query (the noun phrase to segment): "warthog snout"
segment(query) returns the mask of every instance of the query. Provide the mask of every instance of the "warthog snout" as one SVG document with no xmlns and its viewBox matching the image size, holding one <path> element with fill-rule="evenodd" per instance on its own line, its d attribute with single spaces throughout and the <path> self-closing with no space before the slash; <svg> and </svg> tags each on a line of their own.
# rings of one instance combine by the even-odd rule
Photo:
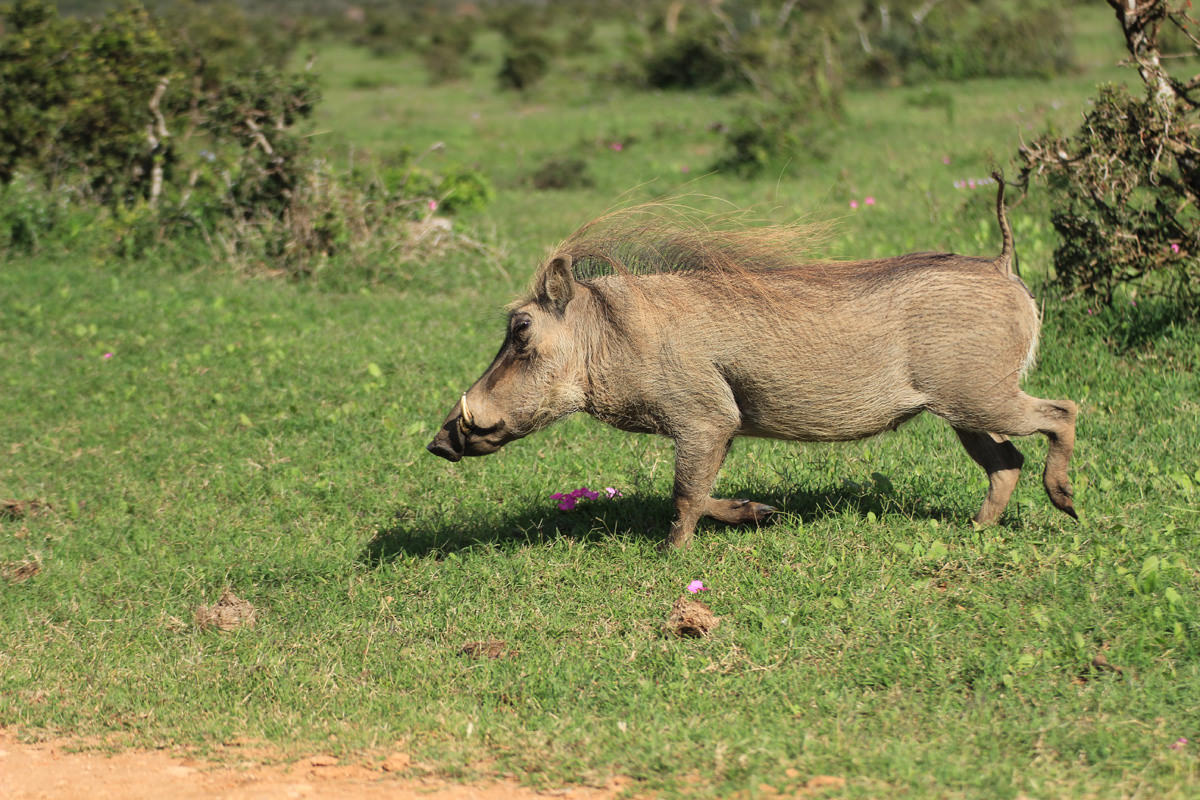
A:
<svg viewBox="0 0 1200 800">
<path fill-rule="evenodd" d="M 428 451 L 451 462 L 457 462 L 463 457 L 464 451 L 461 440 L 456 438 L 448 426 L 443 428 L 427 446 Z"/>
<path fill-rule="evenodd" d="M 490 425 L 482 425 L 472 412 L 464 392 L 459 402 L 447 417 L 438 433 L 427 446 L 427 451 L 455 463 L 465 456 L 482 456 L 494 452 L 513 437 L 506 434 L 506 427 L 503 420 Z"/>
</svg>

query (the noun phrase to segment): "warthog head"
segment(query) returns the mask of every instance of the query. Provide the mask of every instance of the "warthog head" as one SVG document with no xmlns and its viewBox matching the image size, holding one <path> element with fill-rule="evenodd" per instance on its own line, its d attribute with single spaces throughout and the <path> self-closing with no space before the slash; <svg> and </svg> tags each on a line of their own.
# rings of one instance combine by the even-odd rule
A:
<svg viewBox="0 0 1200 800">
<path fill-rule="evenodd" d="M 539 271 L 532 296 L 511 309 L 504 343 L 488 369 L 460 398 L 427 448 L 432 453 L 452 461 L 493 453 L 507 443 L 541 429 L 568 414 L 583 409 L 585 380 L 586 348 L 580 334 L 581 307 L 587 299 L 572 275 L 570 256 L 558 256 Z"/>
</svg>

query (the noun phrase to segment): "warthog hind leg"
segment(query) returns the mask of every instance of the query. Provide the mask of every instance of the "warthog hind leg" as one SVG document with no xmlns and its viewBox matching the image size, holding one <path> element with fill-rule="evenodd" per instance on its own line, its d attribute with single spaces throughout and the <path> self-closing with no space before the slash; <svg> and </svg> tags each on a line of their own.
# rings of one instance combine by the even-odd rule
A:
<svg viewBox="0 0 1200 800">
<path fill-rule="evenodd" d="M 988 493 L 981 508 L 975 517 L 975 521 L 982 525 L 992 524 L 998 520 L 1007 505 L 1019 478 L 1024 459 L 1020 452 L 1003 436 L 960 429 L 955 429 L 958 437 L 972 459 L 987 472 L 989 483 Z"/>
<path fill-rule="evenodd" d="M 1068 400 L 1047 400 L 1030 396 L 1018 390 L 1015 398 L 991 404 L 981 409 L 973 409 L 967 414 L 945 414 L 955 426 L 968 453 L 988 471 L 990 484 L 988 497 L 976 519 L 982 523 L 992 522 L 999 517 L 1010 495 L 1021 465 L 1020 454 L 1005 440 L 1004 436 L 1026 436 L 1039 432 L 1047 437 L 1049 445 L 1043 480 L 1046 492 L 1054 506 L 1077 520 L 1068 470 L 1075 439 L 1076 405 Z M 980 429 L 990 431 L 991 435 L 972 432 Z"/>
</svg>

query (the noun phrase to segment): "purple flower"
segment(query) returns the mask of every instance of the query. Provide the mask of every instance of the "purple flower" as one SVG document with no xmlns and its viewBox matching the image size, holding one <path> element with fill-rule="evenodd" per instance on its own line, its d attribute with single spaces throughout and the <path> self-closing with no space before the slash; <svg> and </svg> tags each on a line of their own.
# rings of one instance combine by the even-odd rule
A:
<svg viewBox="0 0 1200 800">
<path fill-rule="evenodd" d="M 552 499 L 557 501 L 560 509 L 565 510 L 573 510 L 578 504 L 581 499 L 595 500 L 599 498 L 599 493 L 584 486 L 567 493 L 558 492 L 551 495 Z"/>
<path fill-rule="evenodd" d="M 618 497 L 622 496 L 622 493 L 614 487 L 606 487 L 604 490 L 609 499 L 614 499 Z"/>
<path fill-rule="evenodd" d="M 681 168 L 681 172 L 685 174 L 689 173 L 690 169 L 688 165 L 682 165 Z"/>
<path fill-rule="evenodd" d="M 561 493 L 556 493 L 551 495 L 552 499 L 557 500 L 559 508 L 563 510 L 573 510 L 577 504 L 577 500 L 574 496 Z"/>
<path fill-rule="evenodd" d="M 701 591 L 709 591 L 708 587 L 705 587 L 702 581 L 697 579 L 692 581 L 687 585 L 686 590 L 691 593 L 695 594 Z"/>
</svg>

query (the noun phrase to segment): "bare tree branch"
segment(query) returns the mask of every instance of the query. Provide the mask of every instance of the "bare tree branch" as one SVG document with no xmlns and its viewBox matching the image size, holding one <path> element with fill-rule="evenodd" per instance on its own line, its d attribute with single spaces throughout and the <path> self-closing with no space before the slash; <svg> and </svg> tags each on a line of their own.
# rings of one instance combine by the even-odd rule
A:
<svg viewBox="0 0 1200 800">
<path fill-rule="evenodd" d="M 169 136 L 165 121 L 160 109 L 160 103 L 169 83 L 169 78 L 161 77 L 149 102 L 149 108 L 153 116 L 154 120 L 147 125 L 147 135 L 152 161 L 150 197 L 150 205 L 155 207 L 162 192 L 163 178 L 163 148 Z"/>
</svg>

